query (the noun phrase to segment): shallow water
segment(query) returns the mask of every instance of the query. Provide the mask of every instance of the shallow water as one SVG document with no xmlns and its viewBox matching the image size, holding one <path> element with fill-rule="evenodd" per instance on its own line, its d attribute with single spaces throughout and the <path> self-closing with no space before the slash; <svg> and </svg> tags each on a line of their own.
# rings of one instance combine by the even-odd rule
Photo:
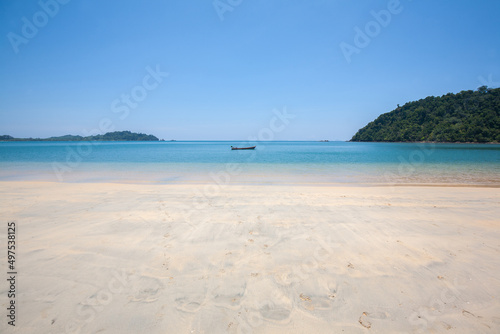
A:
<svg viewBox="0 0 500 334">
<path fill-rule="evenodd" d="M 500 145 L 466 144 L 365 143 L 335 142 L 263 142 L 259 143 L 216 141 L 191 141 L 185 142 L 0 142 L 0 180 L 33 180 L 75 182 L 187 183 L 291 184 L 312 183 L 338 183 L 347 184 L 370 183 L 415 183 L 500 185 Z M 230 145 L 237 146 L 258 145 L 255 151 L 230 151 Z"/>
</svg>

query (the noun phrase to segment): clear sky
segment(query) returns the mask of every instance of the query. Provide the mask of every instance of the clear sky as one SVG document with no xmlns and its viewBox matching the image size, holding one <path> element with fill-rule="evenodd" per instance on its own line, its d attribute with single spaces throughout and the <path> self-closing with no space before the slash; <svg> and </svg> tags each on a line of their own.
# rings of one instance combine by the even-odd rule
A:
<svg viewBox="0 0 500 334">
<path fill-rule="evenodd" d="M 0 5 L 0 133 L 20 137 L 44 137 L 70 134 L 79 135 L 109 129 L 149 133 L 161 138 L 183 140 L 245 140 L 250 136 L 268 138 L 270 129 L 275 140 L 348 140 L 361 127 L 381 114 L 409 101 L 477 88 L 484 84 L 494 88 L 500 86 L 500 0 L 383 0 L 164 0 L 135 1 L 59 0 L 1 0 Z M 294 115 L 285 127 L 275 119 L 275 110 Z"/>
</svg>

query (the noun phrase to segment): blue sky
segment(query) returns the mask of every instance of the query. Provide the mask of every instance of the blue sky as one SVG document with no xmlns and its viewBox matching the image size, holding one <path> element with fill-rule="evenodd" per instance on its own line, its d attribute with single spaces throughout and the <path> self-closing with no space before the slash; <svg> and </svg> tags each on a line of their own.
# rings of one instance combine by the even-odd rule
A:
<svg viewBox="0 0 500 334">
<path fill-rule="evenodd" d="M 44 137 L 68 134 L 82 134 L 109 129 L 143 132 L 167 139 L 188 140 L 244 140 L 268 130 L 277 110 L 295 115 L 288 124 L 272 134 L 275 140 L 347 140 L 361 127 L 381 114 L 409 101 L 464 90 L 475 89 L 483 84 L 498 88 L 500 79 L 500 2 L 496 0 L 472 1 L 376 0 L 309 0 L 245 0 L 105 1 L 59 0 L 26 1 L 3 0 L 0 4 L 0 133 L 20 137 Z M 157 70 L 162 73 L 156 80 L 149 72 Z M 346 45 L 357 51 L 345 54 Z"/>
</svg>

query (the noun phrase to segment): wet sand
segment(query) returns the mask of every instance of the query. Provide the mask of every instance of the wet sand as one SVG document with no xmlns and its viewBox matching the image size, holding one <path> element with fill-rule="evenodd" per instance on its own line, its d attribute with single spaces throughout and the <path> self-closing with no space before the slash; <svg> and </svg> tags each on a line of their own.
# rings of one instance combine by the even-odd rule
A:
<svg viewBox="0 0 500 334">
<path fill-rule="evenodd" d="M 5 315 L 0 323 L 0 332 L 15 333 L 380 333 L 500 333 L 500 189 L 484 187 L 368 186 L 346 187 L 337 186 L 147 185 L 95 183 L 0 182 L 0 210 L 4 224 L 0 231 L 1 271 L 7 273 L 7 222 L 14 221 L 17 227 L 16 269 L 18 273 L 16 291 L 17 318 L 15 329 L 8 325 Z M 6 315 L 8 288 L 6 280 L 0 286 L 0 304 Z"/>
</svg>

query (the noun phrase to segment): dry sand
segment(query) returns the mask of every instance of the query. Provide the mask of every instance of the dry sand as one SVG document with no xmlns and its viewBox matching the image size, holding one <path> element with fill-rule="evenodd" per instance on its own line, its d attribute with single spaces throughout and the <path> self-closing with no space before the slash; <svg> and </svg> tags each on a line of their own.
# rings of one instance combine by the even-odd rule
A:
<svg viewBox="0 0 500 334">
<path fill-rule="evenodd" d="M 228 186 L 221 188 L 211 185 L 152 185 L 1 182 L 0 187 L 0 208 L 3 224 L 0 231 L 0 269 L 5 277 L 7 271 L 6 244 L 7 222 L 14 221 L 17 225 L 16 328 L 7 325 L 8 284 L 4 278 L 0 287 L 0 302 L 3 312 L 0 328 L 1 333 L 380 333 L 500 333 L 500 193 L 499 188 L 441 187 Z"/>
</svg>

